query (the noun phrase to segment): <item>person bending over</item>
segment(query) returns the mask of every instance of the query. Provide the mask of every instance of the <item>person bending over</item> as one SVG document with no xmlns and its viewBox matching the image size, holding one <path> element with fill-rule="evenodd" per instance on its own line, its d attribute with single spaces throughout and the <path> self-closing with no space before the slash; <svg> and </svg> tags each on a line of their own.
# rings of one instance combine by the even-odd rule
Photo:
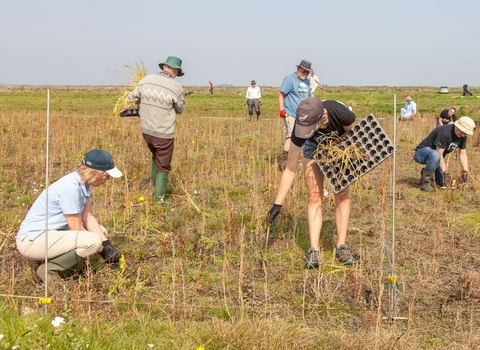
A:
<svg viewBox="0 0 480 350">
<path fill-rule="evenodd" d="M 291 137 L 291 143 L 286 166 L 282 174 L 278 192 L 273 206 L 267 214 L 267 225 L 272 226 L 276 217 L 279 213 L 286 196 L 294 180 L 299 158 L 302 158 L 302 167 L 304 171 L 304 177 L 308 192 L 307 218 L 308 228 L 308 234 L 311 246 L 306 253 L 306 268 L 315 268 L 319 266 L 320 244 L 320 235 L 322 227 L 322 208 L 324 175 L 317 163 L 313 160 L 315 152 L 319 144 L 325 143 L 333 137 L 337 137 L 352 129 L 356 118 L 353 112 L 341 102 L 331 100 L 321 101 L 314 97 L 309 97 L 301 101 L 296 112 L 296 118 Z M 336 245 L 336 256 L 340 262 L 347 265 L 353 263 L 353 257 L 346 243 L 347 230 L 351 206 L 350 193 L 351 188 L 347 187 L 335 195 L 335 216 L 337 240 Z"/>
</svg>

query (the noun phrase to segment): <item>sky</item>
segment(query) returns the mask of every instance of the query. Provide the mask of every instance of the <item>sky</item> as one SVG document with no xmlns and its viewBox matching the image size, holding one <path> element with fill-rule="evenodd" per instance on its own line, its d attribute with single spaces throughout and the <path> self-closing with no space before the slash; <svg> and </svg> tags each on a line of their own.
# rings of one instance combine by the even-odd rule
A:
<svg viewBox="0 0 480 350">
<path fill-rule="evenodd" d="M 154 0 L 17 0 L 2 2 L 0 14 L 0 85 L 127 85 L 129 80 L 126 67 L 143 62 L 149 74 L 159 72 L 158 63 L 164 62 L 169 55 L 182 58 L 185 76 L 176 78 L 183 86 L 207 86 L 209 79 L 216 85 L 248 86 L 251 79 L 256 79 L 258 86 L 280 86 L 283 77 L 293 72 L 302 59 L 309 60 L 323 84 L 333 86 L 438 86 L 461 87 L 466 81 L 471 86 L 480 86 L 480 47 L 477 36 L 480 32 L 480 0 L 415 0 L 396 1 L 390 0 L 305 0 L 301 1 L 271 0 L 182 0 L 176 1 Z"/>
</svg>

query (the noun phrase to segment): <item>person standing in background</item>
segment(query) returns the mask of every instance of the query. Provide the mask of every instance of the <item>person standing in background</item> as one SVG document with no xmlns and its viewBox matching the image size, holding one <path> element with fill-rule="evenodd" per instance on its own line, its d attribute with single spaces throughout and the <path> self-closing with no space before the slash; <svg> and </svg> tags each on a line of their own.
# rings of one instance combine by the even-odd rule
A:
<svg viewBox="0 0 480 350">
<path fill-rule="evenodd" d="M 323 89 L 322 85 L 317 75 L 316 76 L 314 71 L 312 71 L 310 76 L 309 77 L 310 86 L 311 90 L 311 96 L 314 96 L 314 93 L 317 88 L 320 87 L 320 89 Z"/>
<path fill-rule="evenodd" d="M 214 89 L 213 84 L 210 80 L 209 82 L 209 91 L 211 95 L 213 95 L 213 91 Z"/>
<path fill-rule="evenodd" d="M 185 104 L 183 86 L 174 80 L 176 76 L 180 77 L 185 74 L 181 67 L 183 61 L 177 57 L 169 56 L 166 61 L 159 64 L 161 72 L 156 74 L 150 74 L 146 76 L 141 80 L 136 88 L 128 95 L 128 100 L 133 101 L 140 102 L 139 114 L 142 134 L 152 155 L 152 181 L 154 188 L 154 200 L 164 202 L 166 194 L 168 179 L 168 175 L 171 169 L 171 162 L 174 149 L 174 130 L 176 114 L 181 114 L 184 110 Z"/>
<path fill-rule="evenodd" d="M 300 102 L 311 95 L 310 84 L 308 76 L 312 71 L 311 62 L 307 60 L 302 60 L 294 73 L 288 75 L 283 79 L 278 96 L 279 116 L 284 119 L 284 130 L 285 136 L 284 153 L 279 158 L 279 166 L 282 171 L 285 169 L 286 161 L 290 145 L 290 139 L 295 121 L 297 108 Z"/>
<path fill-rule="evenodd" d="M 252 79 L 251 84 L 251 86 L 247 88 L 246 97 L 246 101 L 244 102 L 248 105 L 248 109 L 249 119 L 251 122 L 253 115 L 253 110 L 255 110 L 258 122 L 260 114 L 261 97 L 261 93 L 260 88 L 256 85 L 256 81 Z"/>
</svg>

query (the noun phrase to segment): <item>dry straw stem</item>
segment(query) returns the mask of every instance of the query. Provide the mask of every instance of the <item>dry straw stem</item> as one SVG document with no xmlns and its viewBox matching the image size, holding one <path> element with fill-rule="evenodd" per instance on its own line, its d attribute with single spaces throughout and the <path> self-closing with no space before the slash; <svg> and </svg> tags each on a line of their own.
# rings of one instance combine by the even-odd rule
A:
<svg viewBox="0 0 480 350">
<path fill-rule="evenodd" d="M 144 78 L 147 74 L 147 70 L 143 62 L 140 59 L 140 63 L 135 63 L 132 65 L 123 65 L 127 69 L 123 71 L 119 71 L 120 74 L 124 74 L 129 76 L 129 80 L 128 87 L 124 89 L 123 94 L 118 98 L 113 110 L 113 115 L 117 117 L 122 110 L 129 108 L 137 107 L 137 103 L 128 101 L 128 96 L 131 91 L 137 87 L 140 80 Z"/>
<path fill-rule="evenodd" d="M 338 163 L 342 164 L 341 175 L 342 177 L 349 165 L 353 165 L 353 162 L 361 159 L 368 160 L 364 157 L 369 157 L 365 152 L 363 148 L 358 149 L 356 145 L 349 145 L 347 146 L 341 143 L 346 140 L 339 136 L 332 136 L 327 138 L 324 142 L 320 143 L 314 153 L 314 162 L 318 162 L 324 164 L 330 163 L 334 164 Z"/>
</svg>

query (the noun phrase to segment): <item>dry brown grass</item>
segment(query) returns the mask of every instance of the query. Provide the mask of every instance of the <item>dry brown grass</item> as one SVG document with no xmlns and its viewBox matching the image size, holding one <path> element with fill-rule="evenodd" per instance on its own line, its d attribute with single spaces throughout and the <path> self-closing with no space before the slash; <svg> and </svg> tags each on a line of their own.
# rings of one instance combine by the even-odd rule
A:
<svg viewBox="0 0 480 350">
<path fill-rule="evenodd" d="M 266 234 L 265 215 L 275 196 L 280 177 L 276 161 L 282 145 L 281 119 L 277 118 L 274 93 L 264 98 L 264 117 L 257 123 L 248 122 L 241 102 L 237 108 L 234 88 L 211 98 L 205 87 L 188 100 L 185 114 L 178 117 L 174 158 L 169 191 L 175 199 L 172 207 L 157 206 L 150 200 L 151 188 L 148 179 L 150 159 L 139 130 L 138 118 L 110 118 L 108 112 L 93 118 L 77 115 L 51 118 L 50 182 L 73 169 L 87 149 L 99 147 L 110 151 L 125 176 L 93 191 L 94 215 L 110 229 L 111 239 L 125 254 L 128 265 L 123 272 L 104 265 L 95 256 L 68 279 L 67 296 L 58 296 L 49 309 L 50 315 L 65 315 L 77 320 L 81 327 L 99 330 L 111 349 L 143 348 L 145 343 L 155 343 L 157 348 L 194 348 L 203 344 L 206 349 L 420 349 L 472 349 L 480 346 L 478 327 L 479 280 L 478 207 L 479 180 L 477 174 L 480 152 L 469 142 L 468 151 L 472 172 L 471 181 L 462 189 L 422 193 L 417 186 L 421 166 L 412 162 L 413 148 L 432 129 L 432 120 L 422 117 L 410 123 L 397 123 L 397 157 L 396 194 L 392 193 L 392 162 L 391 157 L 353 186 L 351 221 L 347 241 L 360 260 L 354 267 L 339 266 L 332 256 L 334 237 L 334 202 L 329 198 L 324 205 L 322 270 L 304 270 L 303 253 L 307 248 L 305 212 L 307 197 L 300 170 L 272 233 L 276 238 L 262 260 Z M 2 153 L 0 231 L 0 292 L 4 297 L 4 309 L 19 311 L 36 307 L 36 297 L 43 296 L 43 287 L 32 279 L 27 263 L 15 250 L 15 232 L 44 182 L 45 144 L 45 116 L 41 111 L 34 115 L 12 110 L 0 113 L 0 146 Z M 380 112 L 375 115 L 393 141 L 393 116 Z M 453 154 L 449 161 L 451 172 L 459 180 L 461 167 Z M 392 196 L 395 200 L 395 246 L 392 245 Z M 371 107 L 363 106 L 355 110 L 359 119 L 370 112 Z M 394 286 L 388 277 L 394 272 L 399 284 Z"/>
</svg>

